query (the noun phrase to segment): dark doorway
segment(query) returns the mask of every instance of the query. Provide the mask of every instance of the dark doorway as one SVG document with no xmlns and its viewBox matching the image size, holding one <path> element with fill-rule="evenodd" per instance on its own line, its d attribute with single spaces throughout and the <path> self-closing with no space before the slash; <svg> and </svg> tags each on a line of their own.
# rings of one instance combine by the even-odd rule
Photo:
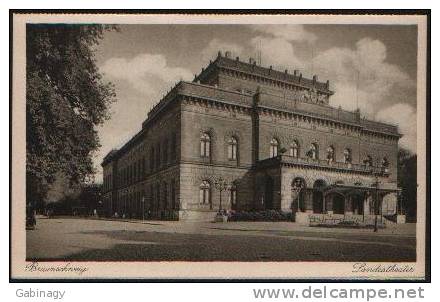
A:
<svg viewBox="0 0 440 302">
<path fill-rule="evenodd" d="M 313 193 L 312 197 L 313 203 L 313 212 L 316 213 L 323 213 L 324 209 L 323 210 L 324 201 L 323 190 L 325 189 L 326 185 L 325 181 L 323 180 L 317 180 L 314 182 L 313 189 Z"/>
<path fill-rule="evenodd" d="M 361 195 L 353 195 L 352 198 L 352 200 L 353 214 L 358 215 L 362 215 L 364 210 L 364 197 Z"/>
<path fill-rule="evenodd" d="M 345 210 L 345 199 L 342 195 L 336 194 L 333 197 L 333 213 L 336 214 L 344 214 Z"/>
<path fill-rule="evenodd" d="M 313 190 L 313 213 L 322 213 L 323 211 L 323 193 L 320 191 Z"/>
<path fill-rule="evenodd" d="M 274 183 L 273 179 L 269 176 L 267 176 L 265 180 L 265 197 L 264 199 L 265 209 L 273 209 L 273 191 Z"/>
</svg>

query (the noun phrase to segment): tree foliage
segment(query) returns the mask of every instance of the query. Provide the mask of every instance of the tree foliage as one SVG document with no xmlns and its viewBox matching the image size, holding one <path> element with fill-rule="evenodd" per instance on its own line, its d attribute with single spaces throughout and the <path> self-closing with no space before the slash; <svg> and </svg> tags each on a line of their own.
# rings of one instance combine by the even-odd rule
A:
<svg viewBox="0 0 440 302">
<path fill-rule="evenodd" d="M 402 201 L 404 210 L 407 217 L 407 221 L 414 222 L 416 221 L 417 211 L 417 154 L 412 154 L 408 151 L 404 149 L 399 149 L 398 156 L 398 185 L 402 190 Z"/>
<path fill-rule="evenodd" d="M 44 196 L 45 188 L 55 180 L 56 175 L 63 174 L 73 183 L 79 183 L 93 175 L 92 153 L 99 147 L 99 139 L 95 127 L 105 121 L 109 115 L 109 106 L 116 98 L 114 87 L 110 82 L 105 82 L 102 77 L 97 66 L 95 57 L 96 47 L 102 38 L 105 31 L 118 29 L 114 26 L 98 25 L 68 25 L 28 24 L 26 34 L 26 156 L 27 198 L 40 199 Z"/>
</svg>

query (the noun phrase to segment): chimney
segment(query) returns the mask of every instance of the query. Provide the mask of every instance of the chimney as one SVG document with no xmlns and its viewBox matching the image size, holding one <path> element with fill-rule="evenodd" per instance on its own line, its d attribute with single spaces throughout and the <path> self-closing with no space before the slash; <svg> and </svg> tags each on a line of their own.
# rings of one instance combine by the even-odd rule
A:
<svg viewBox="0 0 440 302">
<path fill-rule="evenodd" d="M 239 61 L 239 56 L 237 56 L 236 59 L 236 61 Z"/>
<path fill-rule="evenodd" d="M 329 89 L 329 80 L 327 80 L 326 83 L 326 89 Z"/>
<path fill-rule="evenodd" d="M 315 85 L 318 79 L 317 75 L 314 75 L 313 78 L 313 84 Z"/>
<path fill-rule="evenodd" d="M 221 57 L 222 55 L 222 53 L 219 49 L 218 53 L 218 57 Z"/>
<path fill-rule="evenodd" d="M 254 58 L 250 57 L 249 60 L 249 64 L 254 64 L 255 66 L 256 60 Z"/>
<path fill-rule="evenodd" d="M 297 77 L 299 72 L 298 70 L 294 70 L 294 76 Z"/>
<path fill-rule="evenodd" d="M 269 74 L 271 74 L 272 69 L 272 65 L 270 65 L 269 70 Z"/>
<path fill-rule="evenodd" d="M 301 82 L 302 78 L 302 73 L 300 73 L 299 76 L 299 82 Z"/>
<path fill-rule="evenodd" d="M 288 74 L 288 70 L 286 68 L 285 70 L 285 74 Z"/>
</svg>

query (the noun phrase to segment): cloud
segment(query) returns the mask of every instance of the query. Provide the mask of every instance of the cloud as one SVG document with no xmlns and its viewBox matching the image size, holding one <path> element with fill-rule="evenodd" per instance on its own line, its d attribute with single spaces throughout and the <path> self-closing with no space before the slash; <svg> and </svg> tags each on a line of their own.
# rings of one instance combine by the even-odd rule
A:
<svg viewBox="0 0 440 302">
<path fill-rule="evenodd" d="M 213 52 L 222 49 L 230 49 L 241 55 L 245 50 L 252 54 L 261 51 L 263 65 L 272 65 L 276 69 L 282 70 L 286 68 L 290 70 L 299 69 L 307 76 L 312 72 L 318 75 L 321 81 L 330 80 L 331 88 L 336 92 L 330 99 L 331 105 L 336 107 L 340 106 L 347 110 L 360 109 L 362 115 L 370 119 L 380 119 L 384 121 L 398 124 L 403 135 L 401 145 L 415 152 L 416 137 L 415 128 L 416 119 L 415 112 L 409 104 L 413 104 L 416 96 L 416 83 L 409 75 L 396 65 L 387 62 L 387 47 L 382 41 L 366 37 L 359 40 L 351 48 L 345 47 L 333 47 L 317 52 L 313 59 L 312 66 L 310 54 L 304 52 L 304 46 L 295 42 L 303 42 L 314 43 L 317 39 L 316 35 L 307 31 L 301 26 L 273 25 L 252 25 L 249 27 L 258 34 L 243 43 L 244 47 L 224 42 L 218 39 L 213 39 L 202 53 Z M 397 116 L 396 111 L 391 110 L 402 110 L 402 115 Z"/>
<path fill-rule="evenodd" d="M 335 91 L 335 95 L 331 99 L 332 105 L 339 105 L 346 109 L 351 110 L 355 109 L 357 104 L 363 114 L 370 118 L 374 117 L 375 113 L 386 104 L 388 105 L 393 103 L 400 102 L 411 103 L 412 93 L 402 95 L 401 91 L 415 90 L 415 82 L 403 71 L 398 67 L 386 62 L 387 55 L 385 46 L 381 41 L 368 38 L 364 38 L 357 42 L 354 49 L 334 47 L 320 53 L 315 58 L 314 63 L 318 74 L 330 80 L 332 87 Z M 402 100 L 401 97 L 407 98 Z"/>
<path fill-rule="evenodd" d="M 384 122 L 398 125 L 400 131 L 404 136 L 399 140 L 399 144 L 403 147 L 415 153 L 417 148 L 416 141 L 417 143 L 417 121 L 416 110 L 411 106 L 407 104 L 398 103 L 379 111 L 376 116 L 377 120 Z"/>
<path fill-rule="evenodd" d="M 272 65 L 276 69 L 283 70 L 287 68 L 291 70 L 296 69 L 300 69 L 305 68 L 304 61 L 299 58 L 296 53 L 293 45 L 288 41 L 282 38 L 276 37 L 270 37 L 258 36 L 251 39 L 250 43 L 254 50 L 261 49 L 261 58 L 263 64 Z"/>
<path fill-rule="evenodd" d="M 203 64 L 204 64 L 210 60 L 211 60 L 215 59 L 218 53 L 218 51 L 222 51 L 223 55 L 226 51 L 230 51 L 233 57 L 243 55 L 244 51 L 244 47 L 237 44 L 233 43 L 226 42 L 216 38 L 213 38 L 209 43 L 201 52 L 201 59 L 203 60 Z"/>
<path fill-rule="evenodd" d="M 107 152 L 114 148 L 123 144 L 139 130 L 143 121 L 146 117 L 149 109 L 162 98 L 171 87 L 180 80 L 192 80 L 192 74 L 190 70 L 183 68 L 170 66 L 167 61 L 165 55 L 144 53 L 131 58 L 111 58 L 107 60 L 100 66 L 100 70 L 108 80 L 112 81 L 115 85 L 119 101 L 113 104 L 111 108 L 112 114 L 112 118 L 102 126 L 97 129 L 102 145 L 100 149 L 95 155 L 94 162 L 98 172 L 97 179 L 100 179 L 102 171 L 99 166 L 101 160 Z"/>
<path fill-rule="evenodd" d="M 274 25 L 262 24 L 260 25 L 250 25 L 250 28 L 256 32 L 263 33 L 272 37 L 280 38 L 286 41 L 295 42 L 305 42 L 312 43 L 317 40 L 317 36 L 314 34 L 306 30 L 303 25 L 289 25 L 285 24 L 281 25 L 272 24 Z"/>
<path fill-rule="evenodd" d="M 130 59 L 122 58 L 112 58 L 107 60 L 100 68 L 100 69 L 105 75 L 114 79 L 120 79 L 128 81 L 134 88 L 143 93 L 151 94 L 159 82 L 159 84 L 165 84 L 169 86 L 182 79 L 191 80 L 192 73 L 187 69 L 179 67 L 174 67 L 168 66 L 166 58 L 162 55 L 158 54 L 146 54 L 140 54 L 135 57 Z"/>
</svg>

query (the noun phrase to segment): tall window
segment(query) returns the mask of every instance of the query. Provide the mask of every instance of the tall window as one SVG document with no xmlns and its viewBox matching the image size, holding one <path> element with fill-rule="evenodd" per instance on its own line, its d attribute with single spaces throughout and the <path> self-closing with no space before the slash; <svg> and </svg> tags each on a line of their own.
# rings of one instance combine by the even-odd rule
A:
<svg viewBox="0 0 440 302">
<path fill-rule="evenodd" d="M 174 132 L 171 137 L 171 160 L 176 160 L 176 155 L 177 153 L 176 146 L 177 148 L 176 143 L 176 135 Z"/>
<path fill-rule="evenodd" d="M 208 133 L 203 133 L 200 138 L 200 156 L 203 157 L 210 157 L 210 151 L 211 139 Z"/>
<path fill-rule="evenodd" d="M 347 148 L 345 149 L 344 150 L 344 163 L 351 163 L 352 161 L 352 154 L 351 149 Z"/>
<path fill-rule="evenodd" d="M 270 157 L 273 158 L 271 157 L 276 157 L 278 154 L 278 150 L 279 144 L 277 139 L 273 138 L 270 143 Z"/>
<path fill-rule="evenodd" d="M 333 146 L 329 146 L 327 149 L 327 158 L 328 162 L 334 162 L 335 160 L 335 151 Z"/>
<path fill-rule="evenodd" d="M 156 210 L 159 210 L 160 208 L 160 183 L 157 183 L 156 188 Z"/>
<path fill-rule="evenodd" d="M 373 163 L 372 161 L 372 157 L 369 155 L 367 155 L 363 162 L 365 166 L 370 167 L 371 167 Z"/>
<path fill-rule="evenodd" d="M 171 188 L 170 188 L 171 190 L 171 209 L 176 209 L 176 190 L 175 186 L 176 184 L 174 179 L 171 180 L 171 186 L 170 184 Z"/>
<path fill-rule="evenodd" d="M 168 160 L 168 141 L 169 140 L 165 139 L 163 147 L 163 163 L 166 164 L 167 164 Z"/>
<path fill-rule="evenodd" d="M 382 160 L 381 165 L 385 172 L 388 172 L 389 170 L 389 168 L 390 164 L 388 159 L 386 158 L 388 157 L 383 157 Z"/>
<path fill-rule="evenodd" d="M 230 191 L 230 201 L 231 207 L 235 207 L 237 202 L 237 186 L 235 182 L 231 184 Z"/>
<path fill-rule="evenodd" d="M 154 185 L 152 184 L 150 184 L 149 199 L 149 204 L 148 208 L 149 210 L 153 210 L 154 208 L 155 203 L 154 198 Z"/>
<path fill-rule="evenodd" d="M 319 155 L 318 151 L 319 153 L 318 145 L 316 143 L 312 143 L 310 147 L 310 150 L 308 151 L 308 155 L 310 158 L 315 160 L 319 158 L 318 153 Z"/>
<path fill-rule="evenodd" d="M 231 160 L 236 160 L 237 158 L 237 140 L 235 137 L 231 137 L 228 141 L 228 159 Z"/>
<path fill-rule="evenodd" d="M 162 189 L 163 207 L 164 209 L 168 209 L 168 192 L 167 183 L 165 182 L 164 181 L 162 185 Z"/>
<path fill-rule="evenodd" d="M 295 140 L 290 146 L 289 155 L 296 158 L 299 157 L 299 143 Z"/>
<path fill-rule="evenodd" d="M 150 172 L 153 172 L 155 168 L 154 161 L 155 163 L 155 152 L 154 147 L 151 147 L 150 152 Z"/>
<path fill-rule="evenodd" d="M 208 181 L 204 180 L 201 184 L 200 186 L 199 197 L 199 203 L 203 205 L 207 204 L 211 204 L 210 184 Z"/>
<path fill-rule="evenodd" d="M 156 164 L 155 162 L 156 169 L 159 169 L 161 166 L 161 144 L 159 143 L 157 144 L 156 153 Z"/>
</svg>

